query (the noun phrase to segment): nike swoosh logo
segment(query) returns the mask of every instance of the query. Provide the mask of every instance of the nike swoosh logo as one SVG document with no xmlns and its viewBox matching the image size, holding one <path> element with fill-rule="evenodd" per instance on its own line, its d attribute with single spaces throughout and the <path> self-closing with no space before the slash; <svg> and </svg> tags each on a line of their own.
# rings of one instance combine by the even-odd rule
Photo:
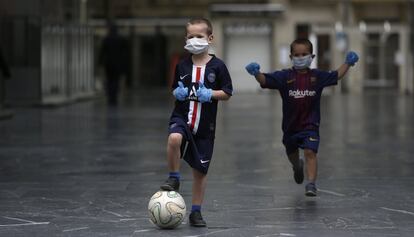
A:
<svg viewBox="0 0 414 237">
<path fill-rule="evenodd" d="M 200 161 L 202 164 L 210 162 L 210 160 L 200 160 Z"/>
<path fill-rule="evenodd" d="M 180 76 L 180 80 L 182 80 L 187 76 L 190 74 L 187 74 L 183 76 Z"/>
<path fill-rule="evenodd" d="M 317 141 L 319 140 L 311 137 L 308 139 L 311 141 Z"/>
</svg>

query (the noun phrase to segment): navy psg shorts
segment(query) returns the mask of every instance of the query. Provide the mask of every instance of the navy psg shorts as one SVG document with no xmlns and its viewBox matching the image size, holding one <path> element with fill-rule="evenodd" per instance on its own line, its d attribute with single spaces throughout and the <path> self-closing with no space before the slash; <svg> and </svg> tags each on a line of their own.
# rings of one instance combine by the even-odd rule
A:
<svg viewBox="0 0 414 237">
<path fill-rule="evenodd" d="M 288 155 L 293 153 L 294 152 L 299 148 L 313 150 L 316 154 L 318 151 L 320 137 L 319 139 L 319 133 L 316 131 L 309 130 L 307 131 L 303 131 L 291 134 L 284 134 L 283 139 L 283 143 L 286 149 L 286 152 Z"/>
<path fill-rule="evenodd" d="M 198 137 L 192 133 L 189 127 L 182 119 L 178 118 L 171 118 L 169 125 L 169 134 L 174 133 L 180 133 L 183 137 L 181 148 L 181 158 L 183 159 L 193 168 L 204 174 L 207 174 L 208 170 L 212 157 L 214 145 L 214 138 L 202 138 Z"/>
</svg>

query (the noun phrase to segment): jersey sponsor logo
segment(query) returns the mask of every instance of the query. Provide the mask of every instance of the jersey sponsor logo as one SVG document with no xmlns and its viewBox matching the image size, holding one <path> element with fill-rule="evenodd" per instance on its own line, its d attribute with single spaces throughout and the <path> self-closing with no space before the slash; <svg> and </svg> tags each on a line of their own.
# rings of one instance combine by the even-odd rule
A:
<svg viewBox="0 0 414 237">
<path fill-rule="evenodd" d="M 296 99 L 300 98 L 304 98 L 304 97 L 308 96 L 312 97 L 316 95 L 316 91 L 310 90 L 289 90 L 289 95 L 290 97 L 294 97 Z"/>
<path fill-rule="evenodd" d="M 198 101 L 197 91 L 194 85 L 193 85 L 190 91 L 188 98 L 190 101 Z"/>
<path fill-rule="evenodd" d="M 183 76 L 180 75 L 179 78 L 180 76 L 180 80 L 182 80 L 187 76 L 190 74 L 187 74 Z"/>
</svg>

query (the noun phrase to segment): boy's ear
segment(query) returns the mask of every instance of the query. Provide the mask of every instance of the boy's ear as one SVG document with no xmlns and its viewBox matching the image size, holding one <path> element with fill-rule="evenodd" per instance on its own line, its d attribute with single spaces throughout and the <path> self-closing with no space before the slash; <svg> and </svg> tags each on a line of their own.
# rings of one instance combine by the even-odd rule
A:
<svg viewBox="0 0 414 237">
<path fill-rule="evenodd" d="M 209 35 L 208 38 L 209 42 L 211 42 L 214 38 L 213 34 Z"/>
</svg>

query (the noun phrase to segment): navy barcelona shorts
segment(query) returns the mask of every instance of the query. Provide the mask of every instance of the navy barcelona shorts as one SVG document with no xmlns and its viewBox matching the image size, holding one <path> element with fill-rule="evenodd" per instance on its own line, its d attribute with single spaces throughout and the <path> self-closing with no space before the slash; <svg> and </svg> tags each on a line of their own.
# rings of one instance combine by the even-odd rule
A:
<svg viewBox="0 0 414 237">
<path fill-rule="evenodd" d="M 189 127 L 182 119 L 178 118 L 171 118 L 169 125 L 169 134 L 174 133 L 180 133 L 183 137 L 181 148 L 181 158 L 183 159 L 193 168 L 204 174 L 207 174 L 212 157 L 214 145 L 214 138 L 204 138 L 198 137 L 192 133 Z"/>
<path fill-rule="evenodd" d="M 291 134 L 284 134 L 283 139 L 283 143 L 286 149 L 286 152 L 288 155 L 293 153 L 294 152 L 299 148 L 313 150 L 316 154 L 318 151 L 320 137 L 319 139 L 319 133 L 316 131 L 309 130 L 307 131 L 303 131 Z"/>
</svg>

